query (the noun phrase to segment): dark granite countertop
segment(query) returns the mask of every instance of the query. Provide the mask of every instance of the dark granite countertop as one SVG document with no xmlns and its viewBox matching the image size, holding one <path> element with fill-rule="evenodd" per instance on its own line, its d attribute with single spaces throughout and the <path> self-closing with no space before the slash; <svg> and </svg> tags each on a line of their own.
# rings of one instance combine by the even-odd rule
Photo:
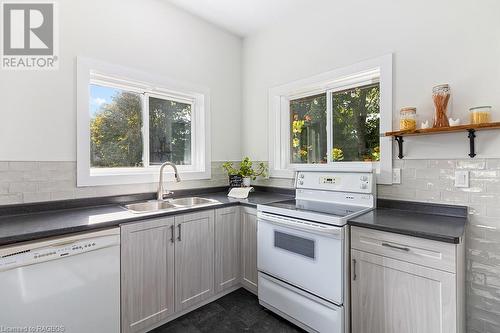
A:
<svg viewBox="0 0 500 333">
<path fill-rule="evenodd" d="M 464 234 L 467 221 L 467 207 L 463 206 L 440 205 L 434 204 L 389 200 L 379 200 L 377 209 L 374 210 L 352 219 L 348 223 L 352 226 L 356 226 L 401 234 L 456 244 L 460 243 Z"/>
<path fill-rule="evenodd" d="M 228 192 L 198 193 L 194 189 L 189 196 L 197 196 L 216 200 L 220 203 L 207 206 L 170 211 L 138 214 L 132 213 L 123 208 L 121 204 L 115 204 L 65 209 L 49 210 L 36 212 L 32 211 L 20 214 L 15 214 L 0 216 L 0 246 L 26 241 L 78 232 L 87 231 L 115 226 L 125 223 L 158 217 L 173 215 L 209 209 L 213 209 L 237 205 L 243 205 L 253 207 L 262 204 L 285 200 L 294 197 L 283 193 L 255 191 L 250 194 L 248 199 L 235 199 L 226 197 Z"/>
</svg>

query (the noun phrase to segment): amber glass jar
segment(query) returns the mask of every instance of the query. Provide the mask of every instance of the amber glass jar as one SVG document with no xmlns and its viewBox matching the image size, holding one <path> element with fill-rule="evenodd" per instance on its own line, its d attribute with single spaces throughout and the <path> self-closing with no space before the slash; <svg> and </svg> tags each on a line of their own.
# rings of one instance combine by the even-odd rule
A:
<svg viewBox="0 0 500 333">
<path fill-rule="evenodd" d="M 448 84 L 444 84 L 442 85 L 434 86 L 432 95 L 435 109 L 435 114 L 433 126 L 434 128 L 447 127 L 449 126 L 449 122 L 447 114 L 447 110 L 450 97 L 450 89 Z"/>
<path fill-rule="evenodd" d="M 416 128 L 416 108 L 414 107 L 405 107 L 400 110 L 400 130 L 415 130 Z"/>
<path fill-rule="evenodd" d="M 491 111 L 492 107 L 490 106 L 477 106 L 479 107 L 474 107 L 469 109 L 470 117 L 470 123 L 472 124 L 476 124 L 487 123 L 491 122 Z"/>
</svg>

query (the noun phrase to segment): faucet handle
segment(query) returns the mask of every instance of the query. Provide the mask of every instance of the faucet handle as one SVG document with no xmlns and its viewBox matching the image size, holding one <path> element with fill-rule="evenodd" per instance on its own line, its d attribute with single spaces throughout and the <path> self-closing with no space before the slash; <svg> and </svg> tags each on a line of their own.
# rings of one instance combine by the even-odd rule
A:
<svg viewBox="0 0 500 333">
<path fill-rule="evenodd" d="M 174 192 L 172 191 L 165 191 L 162 195 L 162 199 L 166 199 L 167 198 L 173 196 Z"/>
</svg>

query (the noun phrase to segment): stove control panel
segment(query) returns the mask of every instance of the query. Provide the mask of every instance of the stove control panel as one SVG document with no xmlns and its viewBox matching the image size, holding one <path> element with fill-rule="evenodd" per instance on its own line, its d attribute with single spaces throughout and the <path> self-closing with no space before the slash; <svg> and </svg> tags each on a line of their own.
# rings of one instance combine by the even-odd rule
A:
<svg viewBox="0 0 500 333">
<path fill-rule="evenodd" d="M 299 171 L 296 176 L 296 188 L 307 189 L 313 189 L 348 192 L 367 193 L 373 193 L 374 189 L 374 176 L 372 172 L 332 171 Z"/>
</svg>

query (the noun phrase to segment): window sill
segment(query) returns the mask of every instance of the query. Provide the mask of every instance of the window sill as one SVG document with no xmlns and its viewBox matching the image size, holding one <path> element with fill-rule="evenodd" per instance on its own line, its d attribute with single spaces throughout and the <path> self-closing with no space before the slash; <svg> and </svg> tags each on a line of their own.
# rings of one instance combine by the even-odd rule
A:
<svg viewBox="0 0 500 333">
<path fill-rule="evenodd" d="M 110 169 L 90 170 L 90 174 L 88 169 L 81 171 L 77 169 L 77 187 L 112 185 L 146 184 L 151 183 L 157 183 L 159 178 L 159 168 L 152 168 L 148 169 L 135 170 L 125 169 L 120 169 L 114 170 Z M 179 170 L 179 173 L 181 180 L 200 180 L 211 179 L 211 170 Z M 165 181 L 174 181 L 174 173 L 170 169 L 169 171 L 165 170 Z"/>
</svg>

